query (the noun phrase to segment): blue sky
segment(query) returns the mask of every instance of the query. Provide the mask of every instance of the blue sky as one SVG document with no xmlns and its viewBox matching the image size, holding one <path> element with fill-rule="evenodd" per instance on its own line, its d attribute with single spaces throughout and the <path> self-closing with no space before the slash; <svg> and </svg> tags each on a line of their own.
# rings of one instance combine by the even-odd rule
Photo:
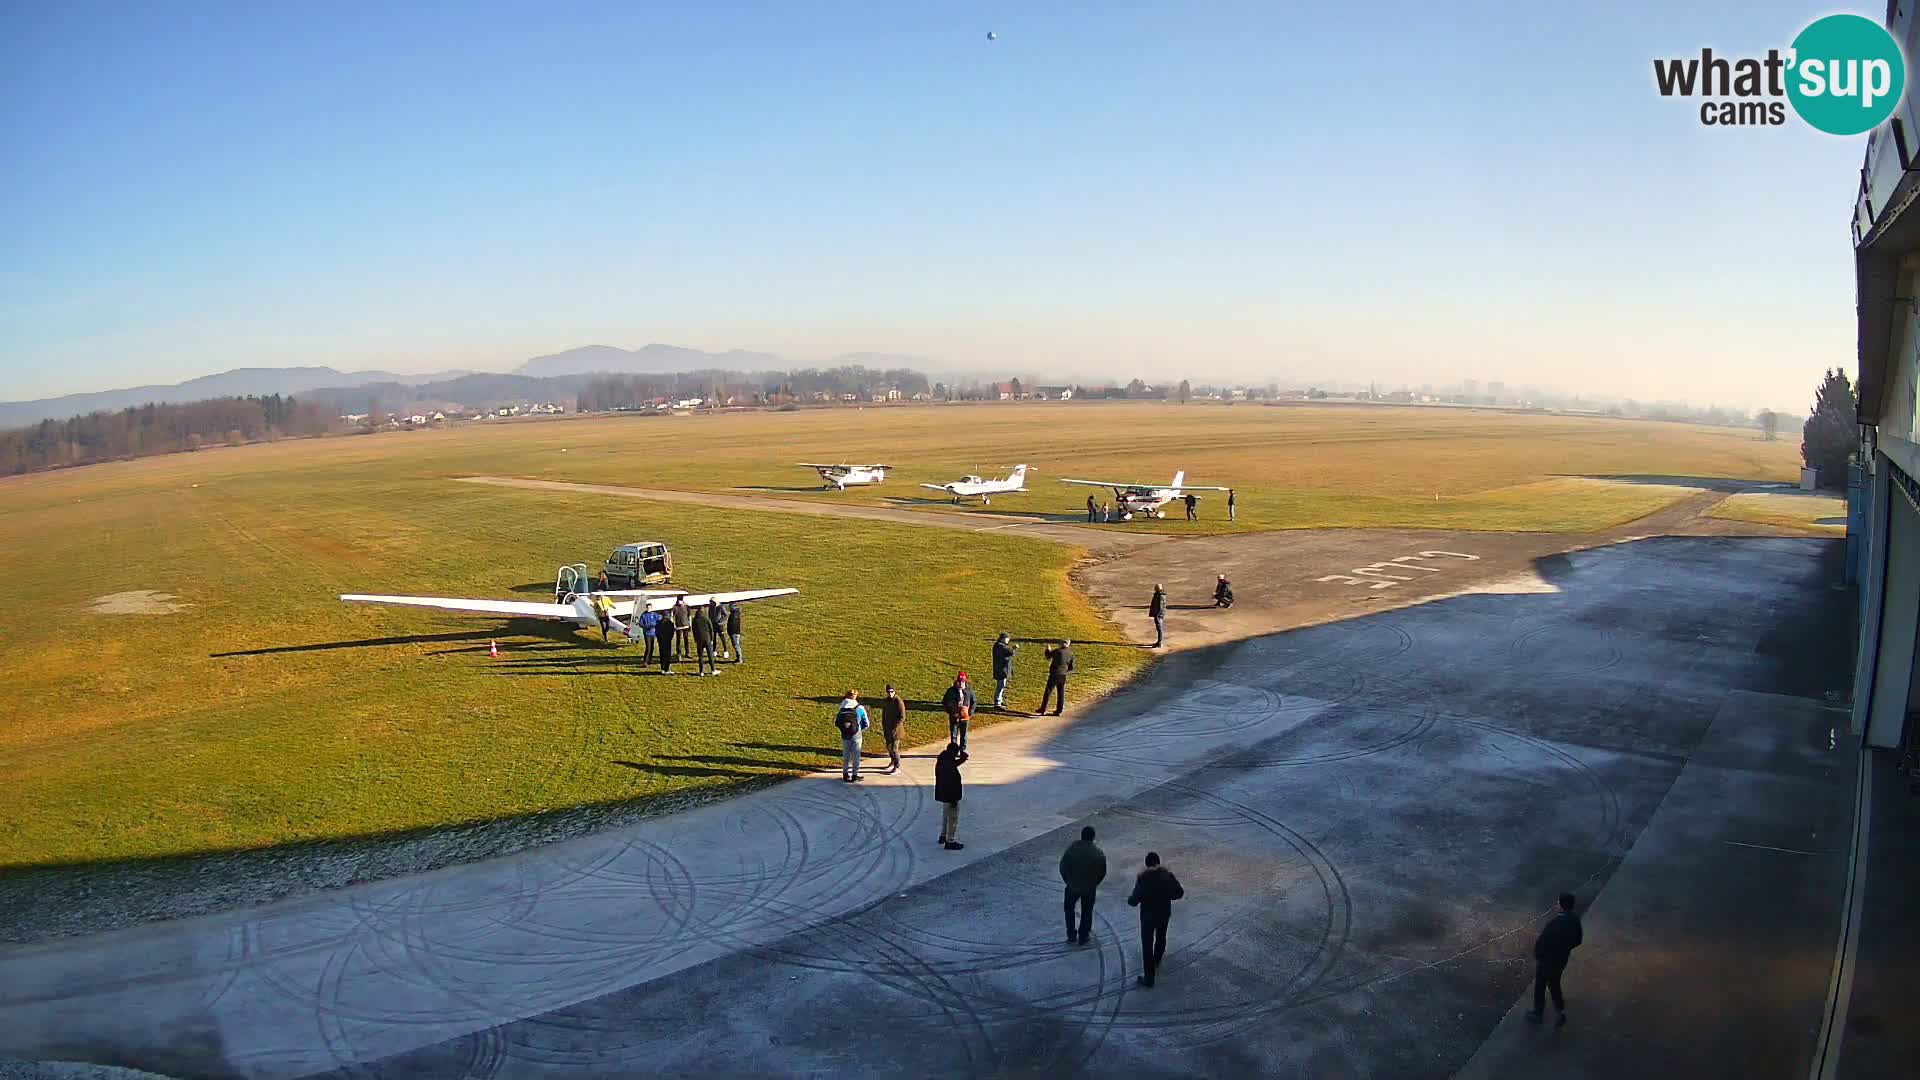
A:
<svg viewBox="0 0 1920 1080">
<path fill-rule="evenodd" d="M 530 356 L 587 343 L 765 349 L 802 358 L 885 349 L 1008 374 L 1216 375 L 1295 382 L 1368 377 L 1392 384 L 1476 379 L 1801 410 L 1824 365 L 1852 365 L 1852 268 L 1847 227 L 1865 138 L 1828 138 L 1804 126 L 1716 130 L 1652 89 L 1654 56 L 1762 53 L 1833 7 L 1767 2 L 1662 4 L 1616 4 L 845 4 L 7 5 L 0 19 L 0 400 L 181 379 L 237 366 L 315 364 L 354 369 L 507 368 Z"/>
</svg>

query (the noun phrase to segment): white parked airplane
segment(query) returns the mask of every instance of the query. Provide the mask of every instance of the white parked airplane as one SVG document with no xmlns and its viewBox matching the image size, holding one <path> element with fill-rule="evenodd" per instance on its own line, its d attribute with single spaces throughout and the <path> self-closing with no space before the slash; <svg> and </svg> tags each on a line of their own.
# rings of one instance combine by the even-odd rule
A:
<svg viewBox="0 0 1920 1080">
<path fill-rule="evenodd" d="M 825 486 L 844 491 L 848 486 L 880 483 L 884 481 L 887 466 L 882 464 L 864 465 L 812 463 L 796 463 L 801 467 L 813 469 L 819 474 Z"/>
<path fill-rule="evenodd" d="M 1160 508 L 1192 491 L 1226 491 L 1226 487 L 1184 485 L 1184 471 L 1177 471 L 1168 487 L 1155 487 L 1141 484 L 1068 479 L 1061 479 L 1061 483 L 1110 488 L 1114 491 L 1116 506 L 1123 520 L 1129 519 L 1136 513 L 1146 513 L 1156 517 L 1165 517 L 1164 512 Z"/>
<path fill-rule="evenodd" d="M 339 599 L 346 602 L 425 608 L 456 614 L 484 615 L 508 618 L 533 618 L 570 622 L 582 628 L 600 628 L 604 636 L 609 630 L 625 634 L 625 624 L 620 620 L 632 617 L 637 610 L 667 611 L 682 599 L 692 609 L 716 602 L 733 604 L 798 593 L 794 587 L 699 594 L 676 590 L 629 590 L 572 594 L 562 603 L 362 594 L 342 594 Z M 608 600 L 604 621 L 594 602 L 601 597 Z"/>
<path fill-rule="evenodd" d="M 921 487 L 945 492 L 951 495 L 956 505 L 966 498 L 979 497 L 984 504 L 990 504 L 992 494 L 1024 493 L 1027 465 L 1019 464 L 1006 478 L 984 479 L 977 475 L 967 475 L 959 480 L 945 484 L 934 484 L 922 483 Z"/>
</svg>

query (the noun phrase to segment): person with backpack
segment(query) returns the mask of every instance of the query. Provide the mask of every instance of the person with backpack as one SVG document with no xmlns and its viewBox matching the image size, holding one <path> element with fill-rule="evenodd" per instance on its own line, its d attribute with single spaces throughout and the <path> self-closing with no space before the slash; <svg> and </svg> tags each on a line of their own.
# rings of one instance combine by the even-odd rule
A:
<svg viewBox="0 0 1920 1080">
<path fill-rule="evenodd" d="M 1214 599 L 1215 607 L 1222 608 L 1231 607 L 1234 600 L 1234 595 L 1230 583 L 1225 575 L 1219 575 L 1214 592 Z"/>
<path fill-rule="evenodd" d="M 1079 840 L 1069 846 L 1059 862 L 1059 873 L 1065 885 L 1065 915 L 1068 944 L 1089 945 L 1095 892 L 1107 873 L 1107 862 L 1103 851 L 1094 843 L 1095 831 L 1090 825 L 1082 829 Z M 1077 935 L 1075 921 L 1076 904 L 1080 907 Z"/>
<path fill-rule="evenodd" d="M 950 720 L 950 741 L 955 742 L 964 751 L 967 746 L 967 736 L 970 719 L 977 705 L 976 698 L 968 682 L 966 672 L 958 672 L 953 685 L 948 688 L 943 698 L 943 706 Z"/>
<path fill-rule="evenodd" d="M 942 804 L 942 821 L 940 843 L 945 850 L 960 850 L 965 846 L 956 838 L 962 789 L 960 766 L 966 762 L 967 754 L 957 743 L 952 741 L 937 757 L 935 767 L 935 800 Z"/>
<path fill-rule="evenodd" d="M 1152 647 L 1161 648 L 1164 642 L 1164 622 L 1167 603 L 1164 590 L 1162 584 L 1155 584 L 1149 607 L 1149 615 L 1156 628 L 1156 640 Z"/>
<path fill-rule="evenodd" d="M 1138 984 L 1149 989 L 1155 985 L 1155 974 L 1164 956 L 1172 902 L 1184 898 L 1184 889 L 1170 870 L 1162 866 L 1158 853 L 1148 852 L 1145 858 L 1145 869 L 1136 877 L 1136 884 L 1126 903 L 1140 909 L 1140 919 L 1143 974 L 1138 977 Z"/>
<path fill-rule="evenodd" d="M 1020 646 L 1011 641 L 1010 634 L 1002 631 L 992 649 L 992 673 L 996 683 L 996 691 L 993 705 L 997 708 L 1004 708 L 1007 689 L 1010 683 L 1013 659 Z"/>
<path fill-rule="evenodd" d="M 900 766 L 899 743 L 905 720 L 905 704 L 891 684 L 885 687 L 885 696 L 883 700 L 883 734 L 890 762 L 886 772 L 890 774 L 897 773 Z"/>
<path fill-rule="evenodd" d="M 1190 493 L 1184 496 L 1184 502 L 1187 521 L 1197 521 L 1197 496 Z"/>
<path fill-rule="evenodd" d="M 1048 698 L 1057 693 L 1054 715 L 1060 715 L 1064 708 L 1064 701 L 1068 675 L 1074 670 L 1074 666 L 1070 640 L 1063 640 L 1060 645 L 1045 651 L 1049 666 L 1047 681 L 1043 693 L 1043 698 L 1037 715 L 1045 714 Z"/>
<path fill-rule="evenodd" d="M 835 715 L 835 724 L 841 738 L 843 771 L 843 782 L 859 782 L 863 734 L 870 725 L 868 714 L 864 707 L 859 704 L 857 692 L 849 688 Z"/>
<path fill-rule="evenodd" d="M 1533 991 L 1533 1009 L 1526 1014 L 1527 1021 L 1536 1024 L 1542 1023 L 1546 995 L 1550 991 L 1556 1014 L 1556 1027 L 1566 1026 L 1567 1018 L 1561 978 L 1573 950 L 1583 943 L 1583 933 L 1579 917 L 1575 912 L 1576 898 L 1572 893 L 1562 893 L 1558 900 L 1558 911 L 1539 935 L 1534 946 L 1536 969 Z"/>
<path fill-rule="evenodd" d="M 741 646 L 742 638 L 742 603 L 736 602 L 730 606 L 725 629 L 732 648 L 733 663 L 738 664 L 743 662 L 743 654 Z"/>
</svg>

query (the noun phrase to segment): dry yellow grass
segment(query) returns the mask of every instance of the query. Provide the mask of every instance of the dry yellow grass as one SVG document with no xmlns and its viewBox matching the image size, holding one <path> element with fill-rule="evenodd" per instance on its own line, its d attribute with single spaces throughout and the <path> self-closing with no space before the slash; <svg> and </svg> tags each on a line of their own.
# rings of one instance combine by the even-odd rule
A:
<svg viewBox="0 0 1920 1080">
<path fill-rule="evenodd" d="M 1823 494 L 1745 493 L 1731 496 L 1710 510 L 1710 516 L 1726 519 L 1789 527 L 1836 535 L 1844 534 L 1847 512 L 1845 498 Z"/>
</svg>

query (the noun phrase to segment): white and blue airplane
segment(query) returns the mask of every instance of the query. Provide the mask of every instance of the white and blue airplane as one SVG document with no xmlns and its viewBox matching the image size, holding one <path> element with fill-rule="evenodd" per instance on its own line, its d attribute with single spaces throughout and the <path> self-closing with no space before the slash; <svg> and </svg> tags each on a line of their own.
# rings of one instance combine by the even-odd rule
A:
<svg viewBox="0 0 1920 1080">
<path fill-rule="evenodd" d="M 984 479 L 977 475 L 967 475 L 956 481 L 945 484 L 922 483 L 921 487 L 948 493 L 956 504 L 967 498 L 980 498 L 984 505 L 990 505 L 992 495 L 999 494 L 1023 493 L 1027 490 L 1024 485 L 1028 466 L 1020 463 L 1006 478 Z"/>
</svg>

